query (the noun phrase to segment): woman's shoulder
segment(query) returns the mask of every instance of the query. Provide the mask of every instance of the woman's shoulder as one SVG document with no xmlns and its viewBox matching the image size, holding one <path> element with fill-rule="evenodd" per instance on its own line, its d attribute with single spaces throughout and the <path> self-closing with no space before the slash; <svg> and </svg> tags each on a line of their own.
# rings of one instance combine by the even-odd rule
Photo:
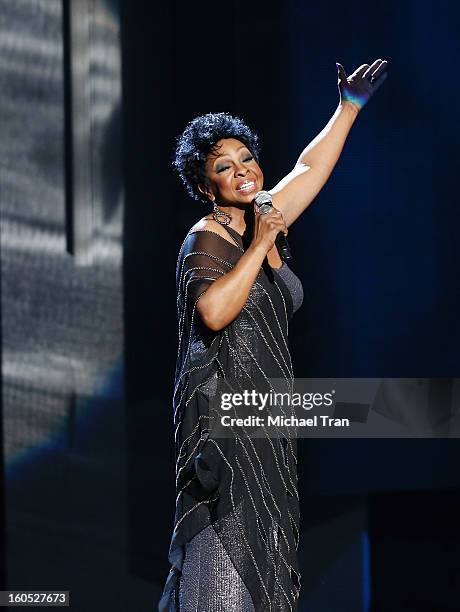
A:
<svg viewBox="0 0 460 612">
<path fill-rule="evenodd" d="M 192 226 L 189 231 L 187 235 L 193 234 L 199 232 L 210 232 L 218 235 L 226 240 L 229 244 L 235 245 L 235 242 L 232 236 L 223 225 L 218 222 L 211 217 L 203 217 Z"/>
<path fill-rule="evenodd" d="M 229 237 L 227 230 L 219 223 L 211 217 L 203 217 L 192 226 L 188 233 L 191 233 L 199 231 L 212 231 L 228 239 Z"/>
</svg>

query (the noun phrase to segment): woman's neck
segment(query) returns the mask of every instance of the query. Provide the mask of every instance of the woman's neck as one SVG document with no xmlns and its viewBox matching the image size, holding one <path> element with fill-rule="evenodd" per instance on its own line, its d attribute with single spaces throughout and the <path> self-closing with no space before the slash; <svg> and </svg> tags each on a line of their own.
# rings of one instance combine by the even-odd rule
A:
<svg viewBox="0 0 460 612">
<path fill-rule="evenodd" d="M 246 223 L 245 214 L 247 214 L 247 207 L 242 208 L 233 206 L 225 206 L 219 205 L 218 208 L 225 212 L 231 216 L 231 220 L 230 227 L 242 235 L 243 235 L 246 229 L 247 224 Z"/>
</svg>

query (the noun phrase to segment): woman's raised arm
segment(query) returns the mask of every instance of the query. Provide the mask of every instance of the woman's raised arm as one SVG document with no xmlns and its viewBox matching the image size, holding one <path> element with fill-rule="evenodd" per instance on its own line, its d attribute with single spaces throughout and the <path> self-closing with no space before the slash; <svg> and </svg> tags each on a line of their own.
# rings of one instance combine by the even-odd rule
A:
<svg viewBox="0 0 460 612">
<path fill-rule="evenodd" d="M 358 114 L 361 109 L 384 81 L 387 75 L 387 61 L 379 59 L 370 65 L 366 64 L 362 65 L 348 78 L 342 65 L 337 64 L 338 72 L 338 85 L 340 97 L 339 105 L 331 118 L 323 129 L 307 146 L 300 155 L 292 171 L 279 182 L 270 192 L 273 196 L 273 205 L 282 212 L 287 228 L 291 225 L 311 203 L 328 179 L 341 153 L 349 132 Z"/>
</svg>

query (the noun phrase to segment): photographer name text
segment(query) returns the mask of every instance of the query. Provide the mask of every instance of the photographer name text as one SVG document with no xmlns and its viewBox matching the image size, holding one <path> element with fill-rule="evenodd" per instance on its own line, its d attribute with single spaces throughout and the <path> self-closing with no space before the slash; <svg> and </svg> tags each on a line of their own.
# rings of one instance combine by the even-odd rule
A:
<svg viewBox="0 0 460 612">
<path fill-rule="evenodd" d="M 299 418 L 295 416 L 291 416 L 287 417 L 278 415 L 273 417 L 269 415 L 266 417 L 250 415 L 246 417 L 232 417 L 228 415 L 221 416 L 221 424 L 225 427 L 262 427 L 266 426 L 285 427 L 350 427 L 350 420 L 346 418 L 334 418 L 327 415 L 317 415 L 307 418 Z"/>
</svg>

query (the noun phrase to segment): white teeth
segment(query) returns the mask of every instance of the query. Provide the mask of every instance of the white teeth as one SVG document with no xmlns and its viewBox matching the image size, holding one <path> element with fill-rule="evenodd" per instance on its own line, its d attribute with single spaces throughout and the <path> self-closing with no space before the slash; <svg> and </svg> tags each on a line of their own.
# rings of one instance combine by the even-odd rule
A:
<svg viewBox="0 0 460 612">
<path fill-rule="evenodd" d="M 244 190 L 250 188 L 248 187 L 252 187 L 256 184 L 253 182 L 249 182 L 245 183 L 238 188 L 238 190 Z"/>
</svg>

